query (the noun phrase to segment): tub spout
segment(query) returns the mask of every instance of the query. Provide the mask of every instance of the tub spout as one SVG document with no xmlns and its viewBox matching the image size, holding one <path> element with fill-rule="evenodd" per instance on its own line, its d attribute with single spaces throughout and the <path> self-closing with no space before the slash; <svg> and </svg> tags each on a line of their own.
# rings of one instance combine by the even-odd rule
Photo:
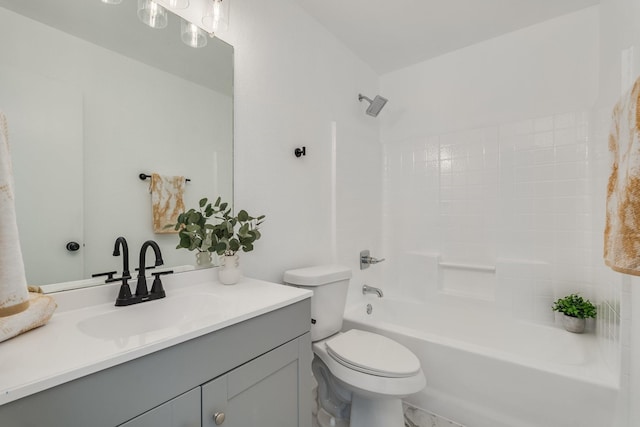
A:
<svg viewBox="0 0 640 427">
<path fill-rule="evenodd" d="M 383 291 L 379 288 L 369 286 L 365 284 L 362 288 L 362 293 L 365 294 L 371 293 L 376 295 L 381 298 L 384 296 Z"/>
</svg>

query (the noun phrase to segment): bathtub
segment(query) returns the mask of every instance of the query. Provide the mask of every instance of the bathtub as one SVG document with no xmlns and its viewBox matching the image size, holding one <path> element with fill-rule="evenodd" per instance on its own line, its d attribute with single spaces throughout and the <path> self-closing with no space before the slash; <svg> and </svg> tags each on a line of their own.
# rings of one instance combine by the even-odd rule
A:
<svg viewBox="0 0 640 427">
<path fill-rule="evenodd" d="M 431 305 L 384 297 L 380 299 L 371 297 L 364 304 L 352 306 L 345 312 L 344 330 L 356 328 L 383 334 L 405 345 L 420 358 L 427 382 L 426 388 L 421 392 L 406 398 L 406 403 L 470 427 L 610 427 L 615 425 L 614 417 L 619 392 L 618 377 L 605 365 L 597 344 L 595 334 L 572 334 L 559 328 L 520 321 L 496 314 L 495 309 L 465 300 L 449 301 L 445 304 Z M 372 306 L 372 314 L 367 314 L 366 303 Z"/>
</svg>

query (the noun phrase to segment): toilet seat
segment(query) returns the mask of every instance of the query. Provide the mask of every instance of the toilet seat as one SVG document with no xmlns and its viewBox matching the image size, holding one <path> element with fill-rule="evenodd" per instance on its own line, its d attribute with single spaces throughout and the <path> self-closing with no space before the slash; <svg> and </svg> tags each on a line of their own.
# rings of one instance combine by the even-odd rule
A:
<svg viewBox="0 0 640 427">
<path fill-rule="evenodd" d="M 313 342 L 313 352 L 327 367 L 335 379 L 349 390 L 355 391 L 361 395 L 377 399 L 383 397 L 401 398 L 417 392 L 423 389 L 426 383 L 424 373 L 420 367 L 416 373 L 403 377 L 397 377 L 383 376 L 366 372 L 362 368 L 356 369 L 336 357 L 330 355 L 326 343 L 348 333 L 348 332 L 340 332 L 324 340 Z M 409 350 L 402 346 L 407 352 Z"/>
<path fill-rule="evenodd" d="M 417 374 L 421 369 L 419 360 L 410 350 L 398 343 L 382 335 L 356 329 L 352 329 L 327 340 L 325 344 L 328 354 L 339 363 L 351 369 L 371 375 L 392 378 L 406 378 Z"/>
</svg>

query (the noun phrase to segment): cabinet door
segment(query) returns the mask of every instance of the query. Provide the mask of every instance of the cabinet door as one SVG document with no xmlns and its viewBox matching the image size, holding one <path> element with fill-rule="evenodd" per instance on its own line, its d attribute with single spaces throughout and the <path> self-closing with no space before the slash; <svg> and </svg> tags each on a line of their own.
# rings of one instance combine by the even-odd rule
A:
<svg viewBox="0 0 640 427">
<path fill-rule="evenodd" d="M 215 427 L 219 425 L 226 427 L 248 427 L 252 426 L 269 427 L 298 427 L 299 389 L 299 340 L 294 340 L 265 354 L 202 386 L 202 427 Z M 302 398 L 311 398 L 304 392 Z"/>
<path fill-rule="evenodd" d="M 120 427 L 201 427 L 201 389 L 198 387 L 147 412 L 121 425 Z"/>
</svg>

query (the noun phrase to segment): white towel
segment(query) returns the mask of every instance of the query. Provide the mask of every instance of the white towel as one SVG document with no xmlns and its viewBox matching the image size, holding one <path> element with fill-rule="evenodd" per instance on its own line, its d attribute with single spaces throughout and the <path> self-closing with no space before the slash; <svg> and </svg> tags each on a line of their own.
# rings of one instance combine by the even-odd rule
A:
<svg viewBox="0 0 640 427">
<path fill-rule="evenodd" d="M 13 175 L 8 136 L 8 130 L 6 118 L 0 111 L 0 317 L 15 315 L 29 308 L 29 299 L 22 255 L 20 245 L 15 211 Z"/>
<path fill-rule="evenodd" d="M 167 228 L 168 225 L 175 224 L 180 213 L 185 212 L 185 206 L 183 200 L 183 195 L 186 181 L 184 176 L 162 176 L 156 173 L 152 173 L 150 188 L 152 203 L 152 211 L 153 231 L 158 234 L 163 233 L 178 233 L 174 228 Z"/>
<path fill-rule="evenodd" d="M 57 306 L 53 298 L 49 296 L 36 293 L 29 293 L 30 303 L 27 310 L 11 316 L 0 318 L 0 342 L 1 342 L 38 327 L 45 325 L 51 317 Z"/>
<path fill-rule="evenodd" d="M 640 118 L 640 79 L 638 79 L 628 93 L 621 98 L 614 108 L 609 139 L 609 148 L 611 155 L 611 173 L 608 184 L 606 210 L 606 222 L 604 234 L 604 259 L 606 264 L 616 271 L 634 275 L 640 275 Z"/>
</svg>

